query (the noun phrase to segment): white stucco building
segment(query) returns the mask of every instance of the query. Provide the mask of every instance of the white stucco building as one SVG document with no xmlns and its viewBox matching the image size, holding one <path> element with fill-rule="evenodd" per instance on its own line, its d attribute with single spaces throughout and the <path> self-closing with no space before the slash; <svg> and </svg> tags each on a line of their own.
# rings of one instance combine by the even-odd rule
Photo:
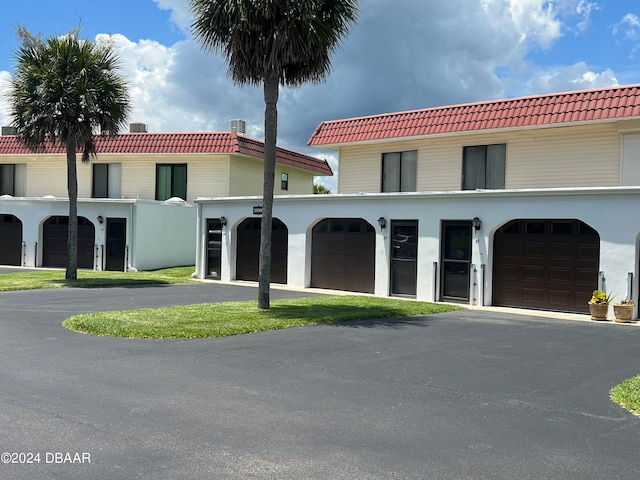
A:
<svg viewBox="0 0 640 480">
<path fill-rule="evenodd" d="M 313 134 L 308 144 L 339 152 L 338 194 L 326 196 L 287 196 L 276 198 L 274 205 L 274 281 L 297 287 L 317 287 L 483 305 L 498 305 L 585 313 L 592 290 L 602 287 L 618 298 L 638 299 L 638 237 L 640 230 L 633 218 L 640 202 L 640 87 L 634 85 L 451 106 L 323 122 Z M 261 197 L 197 198 L 198 220 L 196 267 L 199 278 L 257 279 L 257 255 L 255 241 L 260 221 L 253 208 L 260 205 Z"/>
<path fill-rule="evenodd" d="M 262 192 L 264 143 L 237 132 L 148 133 L 145 124 L 131 124 L 131 132 L 112 137 L 96 136 L 98 157 L 89 163 L 78 162 L 78 259 L 80 268 L 102 270 L 151 269 L 192 264 L 195 256 L 196 232 L 196 209 L 191 202 L 198 196 L 232 196 L 258 194 Z M 21 144 L 10 128 L 4 128 L 0 140 L 0 265 L 35 267 L 62 267 L 66 265 L 68 212 L 66 154 L 63 146 L 48 144 L 41 150 L 33 151 Z M 276 171 L 279 180 L 275 195 L 312 193 L 314 176 L 333 174 L 326 161 L 283 148 L 277 148 Z"/>
</svg>

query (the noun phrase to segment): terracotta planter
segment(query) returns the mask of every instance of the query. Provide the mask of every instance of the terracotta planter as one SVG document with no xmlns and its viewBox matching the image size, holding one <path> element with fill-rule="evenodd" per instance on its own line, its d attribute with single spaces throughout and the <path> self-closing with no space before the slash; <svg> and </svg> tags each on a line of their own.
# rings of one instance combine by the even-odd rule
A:
<svg viewBox="0 0 640 480">
<path fill-rule="evenodd" d="M 589 307 L 591 315 L 591 319 L 597 321 L 603 321 L 607 320 L 607 315 L 609 304 L 601 304 L 589 303 Z"/>
<path fill-rule="evenodd" d="M 626 323 L 631 321 L 633 310 L 633 305 L 614 305 L 615 322 Z"/>
</svg>

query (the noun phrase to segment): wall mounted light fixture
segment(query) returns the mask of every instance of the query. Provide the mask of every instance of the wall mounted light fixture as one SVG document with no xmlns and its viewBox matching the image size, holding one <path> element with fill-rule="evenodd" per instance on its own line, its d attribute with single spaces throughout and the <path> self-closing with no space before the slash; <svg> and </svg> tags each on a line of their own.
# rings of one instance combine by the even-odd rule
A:
<svg viewBox="0 0 640 480">
<path fill-rule="evenodd" d="M 100 214 L 97 218 L 97 220 L 99 224 L 103 224 L 104 220 L 103 216 L 101 215 Z"/>
<path fill-rule="evenodd" d="M 383 217 L 379 217 L 378 219 L 378 223 L 381 229 L 382 229 L 386 228 L 387 222 L 385 218 Z"/>
<path fill-rule="evenodd" d="M 222 226 L 225 226 L 227 224 L 227 220 L 226 217 L 222 216 L 220 218 L 220 222 Z"/>
<path fill-rule="evenodd" d="M 472 221 L 472 225 L 475 230 L 475 231 L 479 231 L 481 228 L 482 223 L 481 221 L 478 217 L 474 217 Z"/>
</svg>

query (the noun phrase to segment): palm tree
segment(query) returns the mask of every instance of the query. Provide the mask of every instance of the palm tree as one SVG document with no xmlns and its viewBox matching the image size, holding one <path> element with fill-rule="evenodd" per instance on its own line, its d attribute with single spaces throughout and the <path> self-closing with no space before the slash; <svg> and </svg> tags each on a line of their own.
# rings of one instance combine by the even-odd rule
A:
<svg viewBox="0 0 640 480">
<path fill-rule="evenodd" d="M 119 60 L 108 42 L 95 42 L 79 38 L 79 30 L 72 30 L 67 35 L 43 38 L 30 33 L 22 26 L 17 31 L 21 44 L 15 55 L 16 65 L 8 96 L 12 124 L 21 142 L 35 151 L 43 150 L 48 145 L 60 144 L 66 148 L 68 193 L 69 197 L 68 249 L 65 279 L 74 281 L 77 277 L 77 193 L 76 154 L 79 149 L 82 153 L 82 161 L 87 162 L 97 154 L 94 136 L 95 130 L 107 135 L 116 135 L 121 128 L 125 126 L 130 107 L 127 85 L 123 78 L 117 71 L 120 65 Z"/>
<path fill-rule="evenodd" d="M 315 184 L 314 182 L 313 188 L 314 194 L 330 194 L 332 193 L 330 189 L 324 185 L 322 184 Z"/>
<path fill-rule="evenodd" d="M 339 48 L 340 42 L 356 19 L 358 0 L 190 0 L 190 10 L 196 19 L 193 24 L 194 34 L 206 50 L 221 53 L 227 61 L 229 74 L 236 84 L 263 85 L 265 105 L 265 142 L 263 196 L 259 272 L 258 308 L 268 309 L 271 259 L 271 236 L 277 129 L 277 104 L 280 85 L 296 87 L 308 82 L 318 83 L 324 79 L 330 70 L 330 55 Z"/>
</svg>

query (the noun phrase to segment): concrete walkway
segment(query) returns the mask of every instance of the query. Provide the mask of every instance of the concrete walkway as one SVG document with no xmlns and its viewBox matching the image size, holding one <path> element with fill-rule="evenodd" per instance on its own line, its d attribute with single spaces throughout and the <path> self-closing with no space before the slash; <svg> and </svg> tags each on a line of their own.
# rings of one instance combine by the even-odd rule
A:
<svg viewBox="0 0 640 480">
<path fill-rule="evenodd" d="M 0 293 L 0 451 L 40 454 L 40 464 L 0 464 L 0 478 L 15 479 L 394 479 L 636 479 L 640 470 L 640 420 L 609 401 L 608 390 L 622 380 L 640 373 L 640 328 L 476 309 L 446 314 L 307 327 L 216 339 L 184 340 L 140 340 L 85 336 L 65 330 L 59 323 L 76 312 L 256 298 L 255 289 L 246 286 L 204 283 L 138 288 L 44 290 Z M 312 294 L 272 289 L 273 298 Z M 55 463 L 56 458 L 74 460 L 79 463 Z M 79 461 L 89 453 L 90 463 Z"/>
</svg>

